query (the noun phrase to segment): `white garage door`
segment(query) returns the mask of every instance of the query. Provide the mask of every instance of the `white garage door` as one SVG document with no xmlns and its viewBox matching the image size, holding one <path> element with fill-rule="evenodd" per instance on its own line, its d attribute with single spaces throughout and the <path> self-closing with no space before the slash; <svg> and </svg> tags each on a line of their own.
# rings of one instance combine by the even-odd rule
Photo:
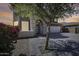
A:
<svg viewBox="0 0 79 59">
<path fill-rule="evenodd" d="M 51 26 L 50 31 L 53 33 L 57 33 L 61 31 L 60 28 L 60 26 Z"/>
</svg>

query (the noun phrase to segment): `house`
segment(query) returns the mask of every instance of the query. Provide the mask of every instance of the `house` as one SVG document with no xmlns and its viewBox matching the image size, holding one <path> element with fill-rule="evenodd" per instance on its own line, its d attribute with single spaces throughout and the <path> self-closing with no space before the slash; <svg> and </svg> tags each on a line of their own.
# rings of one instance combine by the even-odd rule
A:
<svg viewBox="0 0 79 59">
<path fill-rule="evenodd" d="M 66 32 L 75 33 L 79 33 L 79 16 L 77 15 L 73 15 L 73 16 L 60 21 L 58 22 L 61 23 L 63 25 L 62 28 L 63 29 L 62 32 Z"/>
<path fill-rule="evenodd" d="M 61 32 L 62 24 L 58 23 L 52 23 L 50 26 L 50 32 L 53 33 L 60 33 Z M 40 26 L 40 35 L 46 35 L 47 31 L 48 33 L 47 25 L 44 23 L 43 22 Z"/>
<path fill-rule="evenodd" d="M 33 37 L 37 35 L 46 35 L 46 34 L 48 30 L 47 31 L 47 26 L 44 22 L 37 20 L 39 21 L 35 21 L 35 18 L 33 16 L 29 18 L 27 17 L 20 17 L 15 15 L 14 12 L 10 7 L 11 7 L 10 4 L 6 3 L 2 3 L 1 5 L 0 3 L 0 22 L 10 25 L 15 26 L 19 26 L 20 28 L 19 38 L 20 37 Z M 74 31 L 78 32 L 79 26 L 78 28 L 79 22 L 79 16 L 73 16 L 71 17 L 66 19 L 62 21 L 63 20 L 59 20 L 58 23 L 52 23 L 50 29 L 50 31 L 53 33 L 55 33 L 64 32 L 61 30 L 64 26 L 65 29 L 64 30 L 67 28 L 69 32 L 74 33 L 72 32 L 76 32 Z M 15 18 L 13 17 L 16 16 Z"/>
<path fill-rule="evenodd" d="M 35 25 L 35 20 L 34 22 L 33 18 L 29 18 L 29 21 L 28 18 L 25 18 L 17 16 L 18 17 L 14 18 L 14 13 L 12 9 L 11 10 L 11 5 L 7 3 L 0 3 L 0 22 L 5 24 L 15 26 L 19 26 L 20 27 L 20 31 L 19 36 L 22 37 L 26 37 L 35 36 L 35 31 L 36 33 L 35 28 L 36 28 Z"/>
</svg>

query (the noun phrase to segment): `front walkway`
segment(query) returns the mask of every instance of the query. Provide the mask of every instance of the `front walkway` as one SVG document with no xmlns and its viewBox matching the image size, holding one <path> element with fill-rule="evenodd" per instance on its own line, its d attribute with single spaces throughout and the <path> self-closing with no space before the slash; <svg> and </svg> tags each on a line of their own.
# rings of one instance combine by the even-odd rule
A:
<svg viewBox="0 0 79 59">
<path fill-rule="evenodd" d="M 36 56 L 52 56 L 57 55 L 55 56 L 62 55 L 60 56 L 65 55 L 65 56 L 70 55 L 79 55 L 79 34 L 66 33 L 62 33 L 59 35 L 55 34 L 54 33 L 50 39 L 49 43 L 49 47 L 50 49 L 54 48 L 58 50 L 44 50 L 45 42 L 46 38 L 44 37 L 31 38 L 25 39 L 19 39 L 15 45 L 16 49 L 13 51 L 13 55 L 17 56 L 20 55 Z"/>
</svg>

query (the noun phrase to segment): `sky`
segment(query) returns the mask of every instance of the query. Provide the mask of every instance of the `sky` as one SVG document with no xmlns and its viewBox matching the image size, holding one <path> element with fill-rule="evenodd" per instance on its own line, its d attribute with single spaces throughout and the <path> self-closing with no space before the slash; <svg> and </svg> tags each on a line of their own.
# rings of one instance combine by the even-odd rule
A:
<svg viewBox="0 0 79 59">
<path fill-rule="evenodd" d="M 13 18 L 13 14 L 10 8 L 9 9 L 9 4 L 7 3 L 0 3 L 0 22 L 7 23 L 5 24 L 10 24 L 11 26 Z"/>
<path fill-rule="evenodd" d="M 0 3 L 0 22 L 3 22 L 12 23 L 13 15 L 12 11 L 9 7 L 9 4 L 7 3 Z M 67 18 L 63 21 L 66 22 L 79 22 L 79 16 L 73 16 L 71 17 Z"/>
<path fill-rule="evenodd" d="M 0 12 L 11 12 L 10 8 L 8 6 L 10 5 L 7 3 L 0 3 Z"/>
</svg>

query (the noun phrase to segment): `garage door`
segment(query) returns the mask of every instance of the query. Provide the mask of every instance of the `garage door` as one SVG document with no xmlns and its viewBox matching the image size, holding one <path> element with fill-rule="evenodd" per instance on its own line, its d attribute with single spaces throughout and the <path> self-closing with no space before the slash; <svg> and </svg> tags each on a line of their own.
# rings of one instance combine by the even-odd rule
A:
<svg viewBox="0 0 79 59">
<path fill-rule="evenodd" d="M 60 26 L 51 26 L 50 31 L 53 33 L 57 33 L 61 31 L 61 30 Z"/>
</svg>

